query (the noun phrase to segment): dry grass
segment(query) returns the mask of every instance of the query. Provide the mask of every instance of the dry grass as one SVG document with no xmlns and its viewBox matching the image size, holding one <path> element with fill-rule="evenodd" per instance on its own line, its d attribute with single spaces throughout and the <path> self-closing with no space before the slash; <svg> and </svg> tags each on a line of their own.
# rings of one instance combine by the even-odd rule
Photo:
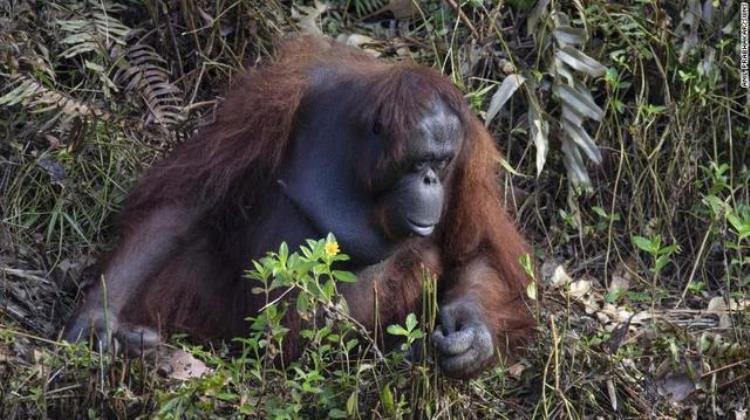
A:
<svg viewBox="0 0 750 420">
<path fill-rule="evenodd" d="M 564 77 L 553 57 L 559 47 L 549 33 L 564 24 L 543 13 L 533 37 L 527 33 L 528 18 L 537 14 L 521 2 L 417 2 L 369 0 L 333 3 L 327 9 L 308 3 L 183 1 L 170 5 L 148 1 L 124 8 L 108 2 L 0 3 L 0 161 L 0 417 L 175 417 L 305 415 L 549 418 L 634 417 L 745 418 L 750 401 L 750 143 L 750 94 L 738 86 L 737 5 L 715 7 L 711 18 L 690 19 L 695 2 L 589 2 L 580 10 L 574 2 L 550 2 L 549 7 L 570 16 L 570 27 L 584 29 L 588 39 L 579 49 L 608 68 L 606 75 L 574 74 L 604 113 L 600 122 L 590 119 L 583 124 L 602 154 L 600 165 L 579 161 L 591 181 L 587 192 L 571 187 L 572 172 L 560 145 L 566 143 L 561 114 L 570 103 L 552 92 Z M 544 290 L 538 341 L 519 364 L 497 369 L 476 380 L 460 384 L 440 377 L 427 359 L 414 365 L 394 355 L 382 360 L 364 358 L 348 366 L 303 364 L 301 372 L 286 372 L 244 360 L 225 347 L 201 348 L 173 340 L 213 370 L 206 376 L 179 382 L 158 360 L 125 360 L 56 342 L 56 334 L 77 299 L 78 285 L 94 272 L 93 262 L 112 242 L 111 221 L 130 185 L 151 162 L 211 118 L 214 102 L 233 72 L 270 54 L 274 41 L 288 33 L 312 28 L 333 36 L 357 34 L 368 37 L 362 46 L 390 60 L 412 59 L 450 74 L 479 114 L 487 111 L 496 88 L 510 73 L 523 74 L 527 81 L 489 124 L 506 156 L 507 203 L 535 247 Z M 547 162 L 538 177 L 533 121 L 549 123 Z M 141 77 L 145 68 L 157 68 L 155 81 Z M 321 387 L 320 393 L 294 388 L 297 383 Z"/>
</svg>

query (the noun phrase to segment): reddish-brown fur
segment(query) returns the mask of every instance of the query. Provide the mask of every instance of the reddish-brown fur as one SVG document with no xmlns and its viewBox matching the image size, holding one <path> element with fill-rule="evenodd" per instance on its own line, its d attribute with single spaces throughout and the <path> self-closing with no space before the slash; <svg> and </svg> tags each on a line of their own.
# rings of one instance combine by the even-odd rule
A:
<svg viewBox="0 0 750 420">
<path fill-rule="evenodd" d="M 374 328 L 373 302 L 377 297 L 381 323 L 400 322 L 408 312 L 418 312 L 423 265 L 440 276 L 439 287 L 443 305 L 460 298 L 476 301 L 495 337 L 495 344 L 506 355 L 529 337 L 533 321 L 524 297 L 528 280 L 518 261 L 528 250 L 504 208 L 498 183 L 500 156 L 489 133 L 469 109 L 459 91 L 440 73 L 410 64 L 388 64 L 351 48 L 332 47 L 330 42 L 315 37 L 299 37 L 282 45 L 275 59 L 268 64 L 239 75 L 217 113 L 218 119 L 168 158 L 153 167 L 129 196 L 122 218 L 122 241 L 109 263 L 109 301 L 123 323 L 161 325 L 209 337 L 243 334 L 246 330 L 243 319 L 259 308 L 239 270 L 247 256 L 232 255 L 233 226 L 231 218 L 216 209 L 234 207 L 240 212 L 249 212 L 255 230 L 263 229 L 264 200 L 283 165 L 294 125 L 295 111 L 308 90 L 317 88 L 316 71 L 334 71 L 342 77 L 357 80 L 369 93 L 358 111 L 389 129 L 389 138 L 402 139 L 436 91 L 459 115 L 466 137 L 449 182 L 446 213 L 432 238 L 409 239 L 386 262 L 361 270 L 359 284 L 342 286 L 348 299 L 355 302 L 353 315 L 369 327 Z M 163 249 L 164 257 L 138 266 L 139 249 Z M 160 234 L 177 230 L 177 237 L 158 244 Z M 404 75 L 410 71 L 421 76 L 417 84 Z M 398 143 L 391 150 L 390 160 L 399 157 Z M 121 280 L 115 278 L 120 272 L 133 273 Z M 147 276 L 149 281 L 126 280 Z M 97 292 L 91 292 L 88 299 L 96 299 Z"/>
</svg>

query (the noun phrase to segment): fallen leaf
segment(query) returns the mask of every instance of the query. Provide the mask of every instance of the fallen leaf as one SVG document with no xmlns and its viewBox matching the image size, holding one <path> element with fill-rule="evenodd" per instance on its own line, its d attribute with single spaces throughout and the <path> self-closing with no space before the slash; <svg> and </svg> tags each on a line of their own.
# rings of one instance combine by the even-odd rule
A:
<svg viewBox="0 0 750 420">
<path fill-rule="evenodd" d="M 630 284 L 629 280 L 622 276 L 615 274 L 613 275 L 608 288 L 608 292 L 612 293 L 618 290 L 622 290 L 625 291 L 629 290 Z"/>
<path fill-rule="evenodd" d="M 168 356 L 168 358 L 160 365 L 159 370 L 170 378 L 183 381 L 194 378 L 198 378 L 212 371 L 203 362 L 197 359 L 191 354 L 182 350 L 176 350 Z"/>
<path fill-rule="evenodd" d="M 379 57 L 381 54 L 381 52 L 375 49 L 366 47 L 379 43 L 371 37 L 359 34 L 339 34 L 336 39 L 337 41 L 347 45 L 359 48 L 363 51 L 374 57 Z"/>
<path fill-rule="evenodd" d="M 568 275 L 562 265 L 558 265 L 554 270 L 553 274 L 552 274 L 550 282 L 553 287 L 559 287 L 570 284 L 572 282 L 572 278 Z"/>
<path fill-rule="evenodd" d="M 579 281 L 572 282 L 569 286 L 568 291 L 568 296 L 576 298 L 581 298 L 591 291 L 592 287 L 592 281 L 588 280 L 577 280 Z"/>
<path fill-rule="evenodd" d="M 542 264 L 539 270 L 544 284 L 551 284 L 553 275 L 558 266 L 560 265 L 558 260 L 552 259 L 545 259 Z"/>
<path fill-rule="evenodd" d="M 593 294 L 588 294 L 584 299 L 580 299 L 584 305 L 584 307 L 586 314 L 591 315 L 596 313 L 599 311 L 600 307 L 599 303 L 596 298 Z"/>
<path fill-rule="evenodd" d="M 614 305 L 609 303 L 605 303 L 601 311 L 617 322 L 620 323 L 630 320 L 634 313 L 622 307 L 618 307 Z"/>
<path fill-rule="evenodd" d="M 342 33 L 337 36 L 336 39 L 339 42 L 347 45 L 361 48 L 364 44 L 373 44 L 376 42 L 370 37 L 365 35 L 357 34 L 348 34 Z"/>
<path fill-rule="evenodd" d="M 690 379 L 686 373 L 679 373 L 669 372 L 662 379 L 657 379 L 656 383 L 659 394 L 675 402 L 681 401 L 688 397 L 696 388 L 695 384 Z"/>
<path fill-rule="evenodd" d="M 722 311 L 727 309 L 727 306 L 725 302 L 723 297 L 717 296 L 719 297 L 715 297 L 710 300 L 707 306 L 707 310 L 710 311 Z"/>
<path fill-rule="evenodd" d="M 608 349 L 609 354 L 615 354 L 627 336 L 630 324 L 628 321 L 624 323 L 620 324 L 615 327 L 606 343 L 607 351 Z"/>
<path fill-rule="evenodd" d="M 738 409 L 734 411 L 735 413 L 735 420 L 746 420 L 747 414 L 748 409 Z"/>
<path fill-rule="evenodd" d="M 297 22 L 302 32 L 313 34 L 323 34 L 317 22 L 321 15 L 327 11 L 330 7 L 328 3 L 322 2 L 315 0 L 313 6 L 305 6 L 299 5 L 291 8 L 291 16 L 293 20 Z"/>
<path fill-rule="evenodd" d="M 611 378 L 606 380 L 607 391 L 611 402 L 612 409 L 616 412 L 618 407 L 617 400 L 617 396 L 613 380 Z"/>
<path fill-rule="evenodd" d="M 716 312 L 719 318 L 718 328 L 723 329 L 729 329 L 731 326 L 731 320 L 729 310 L 731 308 L 736 310 L 738 306 L 736 301 L 730 299 L 730 304 L 728 305 L 723 297 L 718 296 L 711 299 L 708 304 L 706 309 L 710 312 Z"/>
<path fill-rule="evenodd" d="M 522 374 L 526 369 L 528 367 L 524 365 L 524 364 L 519 362 L 513 365 L 508 368 L 508 373 L 515 379 L 520 379 Z"/>
<path fill-rule="evenodd" d="M 631 319 L 631 324 L 642 324 L 647 320 L 654 318 L 655 318 L 655 315 L 654 315 L 648 311 L 643 311 L 636 313 Z"/>
</svg>

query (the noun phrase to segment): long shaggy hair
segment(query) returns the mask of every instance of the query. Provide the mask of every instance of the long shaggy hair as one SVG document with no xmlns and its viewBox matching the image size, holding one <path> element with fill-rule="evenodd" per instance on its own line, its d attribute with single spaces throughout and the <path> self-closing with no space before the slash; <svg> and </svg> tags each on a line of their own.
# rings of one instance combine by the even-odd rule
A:
<svg viewBox="0 0 750 420">
<path fill-rule="evenodd" d="M 520 265 L 519 258 L 528 252 L 503 206 L 498 180 L 501 156 L 488 132 L 469 108 L 460 91 L 445 77 L 435 71 L 411 64 L 388 64 L 359 51 L 314 36 L 300 36 L 281 44 L 275 57 L 263 65 L 245 72 L 236 77 L 217 111 L 217 120 L 149 171 L 146 182 L 139 184 L 126 201 L 125 218 L 129 223 L 138 223 L 138 216 L 169 200 L 201 207 L 205 202 L 230 213 L 235 202 L 251 206 L 262 200 L 266 191 L 273 185 L 285 160 L 295 124 L 295 112 L 305 98 L 324 88 L 321 74 L 332 71 L 336 80 L 348 81 L 365 94 L 358 107 L 351 111 L 383 127 L 394 143 L 389 150 L 391 159 L 397 158 L 403 141 L 436 94 L 457 114 L 462 124 L 465 138 L 452 174 L 444 217 L 435 234 L 444 274 L 440 288 L 450 295 L 469 294 L 479 303 L 488 317 L 487 322 L 511 349 L 527 336 L 533 321 L 525 301 L 525 290 L 529 280 Z M 479 273 L 471 283 L 452 287 L 463 265 L 479 258 L 497 271 L 486 275 Z"/>
</svg>

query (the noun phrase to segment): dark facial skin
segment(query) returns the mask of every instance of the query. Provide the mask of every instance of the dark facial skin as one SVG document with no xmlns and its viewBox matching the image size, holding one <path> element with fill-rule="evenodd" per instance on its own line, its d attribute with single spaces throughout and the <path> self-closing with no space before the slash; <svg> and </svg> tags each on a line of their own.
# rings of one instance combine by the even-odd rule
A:
<svg viewBox="0 0 750 420">
<path fill-rule="evenodd" d="M 290 163 L 279 181 L 285 194 L 300 210 L 321 234 L 333 232 L 356 264 L 365 265 L 377 263 L 389 255 L 398 243 L 409 236 L 430 236 L 441 219 L 445 195 L 444 181 L 461 144 L 462 133 L 459 119 L 437 96 L 418 121 L 409 138 L 396 140 L 405 143 L 399 160 L 375 171 L 362 170 L 376 167 L 379 158 L 385 155 L 393 141 L 387 137 L 388 130 L 378 126 L 377 122 L 364 122 L 342 112 L 341 102 L 356 97 L 349 89 L 339 88 L 316 94 L 314 104 L 303 104 L 298 112 L 298 128 L 292 145 Z M 378 209 L 386 216 L 379 218 Z"/>
<path fill-rule="evenodd" d="M 420 120 L 412 135 L 408 138 L 404 154 L 399 165 L 398 179 L 383 198 L 390 230 L 397 238 L 411 235 L 430 236 L 441 219 L 445 194 L 444 182 L 459 148 L 462 135 L 460 121 L 442 102 L 436 99 Z"/>
</svg>

